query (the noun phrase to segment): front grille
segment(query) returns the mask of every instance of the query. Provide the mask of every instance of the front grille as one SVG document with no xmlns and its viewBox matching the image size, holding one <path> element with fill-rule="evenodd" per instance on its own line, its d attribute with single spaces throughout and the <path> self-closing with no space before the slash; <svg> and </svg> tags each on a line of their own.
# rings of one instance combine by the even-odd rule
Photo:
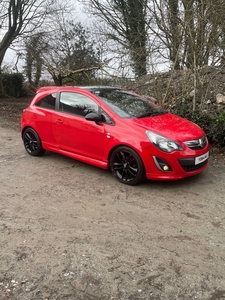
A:
<svg viewBox="0 0 225 300">
<path fill-rule="evenodd" d="M 192 140 L 184 142 L 190 149 L 195 150 L 201 150 L 205 148 L 207 144 L 207 141 L 206 136 L 201 137 L 200 139 Z"/>
<path fill-rule="evenodd" d="M 189 172 L 195 171 L 200 169 L 206 165 L 208 161 L 208 160 L 205 161 L 199 164 L 195 165 L 194 164 L 190 165 L 183 165 L 180 163 L 182 167 L 184 170 L 184 171 Z"/>
</svg>

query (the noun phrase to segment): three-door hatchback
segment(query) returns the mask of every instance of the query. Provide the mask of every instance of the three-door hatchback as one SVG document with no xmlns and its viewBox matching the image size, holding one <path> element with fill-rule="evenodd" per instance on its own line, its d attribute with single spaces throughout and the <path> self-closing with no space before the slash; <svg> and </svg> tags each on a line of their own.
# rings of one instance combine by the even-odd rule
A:
<svg viewBox="0 0 225 300">
<path fill-rule="evenodd" d="M 163 110 L 153 102 L 135 93 L 118 88 L 101 86 L 85 87 L 51 87 L 40 88 L 31 103 L 23 112 L 21 122 L 21 133 L 26 151 L 33 156 L 42 155 L 46 150 L 56 152 L 104 169 L 110 168 L 115 177 L 122 183 L 133 185 L 138 183 L 144 178 L 156 180 L 173 180 L 195 175 L 203 171 L 208 166 L 209 146 L 207 138 L 203 130 L 192 122 Z"/>
</svg>

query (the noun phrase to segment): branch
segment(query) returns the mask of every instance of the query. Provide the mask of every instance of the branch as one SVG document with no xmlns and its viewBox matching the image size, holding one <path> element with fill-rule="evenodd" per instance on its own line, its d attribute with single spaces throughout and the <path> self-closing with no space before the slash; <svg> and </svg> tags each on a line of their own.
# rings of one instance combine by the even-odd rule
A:
<svg viewBox="0 0 225 300">
<path fill-rule="evenodd" d="M 94 70 L 101 69 L 101 66 L 95 66 L 97 67 L 84 68 L 72 71 L 68 71 L 70 72 L 64 75 L 60 75 L 62 76 L 62 79 L 64 79 L 71 76 L 72 75 L 76 74 L 90 71 Z"/>
</svg>

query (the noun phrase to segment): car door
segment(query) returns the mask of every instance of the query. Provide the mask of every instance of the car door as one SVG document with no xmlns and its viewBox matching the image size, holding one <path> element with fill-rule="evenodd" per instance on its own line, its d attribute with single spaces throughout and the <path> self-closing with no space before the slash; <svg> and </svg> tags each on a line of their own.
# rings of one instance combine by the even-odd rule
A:
<svg viewBox="0 0 225 300">
<path fill-rule="evenodd" d="M 102 160 L 104 155 L 104 147 L 106 138 L 105 133 L 105 126 L 103 123 L 99 125 L 92 121 L 88 121 L 85 119 L 85 115 L 90 112 L 98 112 L 99 108 L 98 104 L 94 101 L 88 97 L 82 94 L 73 92 L 61 92 L 59 96 L 59 110 L 60 111 L 56 112 L 54 123 L 53 121 L 55 139 L 56 139 L 59 148 L 64 151 L 77 154 L 99 160 Z"/>
</svg>

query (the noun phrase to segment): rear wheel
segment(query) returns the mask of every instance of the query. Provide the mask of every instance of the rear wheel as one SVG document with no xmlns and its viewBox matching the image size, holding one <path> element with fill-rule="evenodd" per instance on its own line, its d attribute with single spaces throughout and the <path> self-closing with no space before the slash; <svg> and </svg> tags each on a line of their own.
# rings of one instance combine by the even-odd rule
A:
<svg viewBox="0 0 225 300">
<path fill-rule="evenodd" d="M 141 182 L 142 181 L 144 177 L 145 171 L 142 161 L 138 154 L 132 149 L 128 147 L 124 146 L 123 146 L 116 148 L 111 155 L 110 162 L 110 167 L 112 172 L 117 179 L 121 182 L 125 184 L 132 185 L 134 185 Z"/>
<path fill-rule="evenodd" d="M 23 136 L 23 140 L 24 146 L 26 150 L 28 153 L 29 154 L 33 156 L 38 156 L 42 155 L 45 151 L 42 146 L 41 140 L 40 139 L 37 133 L 34 129 L 30 128 L 28 128 L 24 131 Z"/>
</svg>

